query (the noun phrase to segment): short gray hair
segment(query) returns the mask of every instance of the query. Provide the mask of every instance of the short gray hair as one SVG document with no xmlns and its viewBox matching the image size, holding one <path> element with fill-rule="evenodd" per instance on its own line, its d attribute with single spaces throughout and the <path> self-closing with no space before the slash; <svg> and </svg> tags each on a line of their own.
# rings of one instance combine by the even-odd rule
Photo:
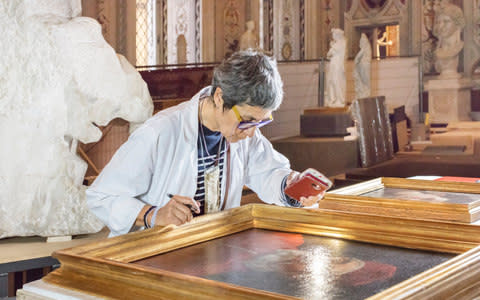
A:
<svg viewBox="0 0 480 300">
<path fill-rule="evenodd" d="M 220 87 L 222 91 L 224 103 L 223 108 L 230 109 L 235 105 L 241 105 L 246 104 L 252 106 L 256 106 L 270 110 L 277 110 L 281 103 L 283 98 L 283 84 L 275 60 L 260 52 L 253 50 L 234 52 L 231 56 L 214 69 L 212 84 L 212 97 L 218 87 Z"/>
</svg>

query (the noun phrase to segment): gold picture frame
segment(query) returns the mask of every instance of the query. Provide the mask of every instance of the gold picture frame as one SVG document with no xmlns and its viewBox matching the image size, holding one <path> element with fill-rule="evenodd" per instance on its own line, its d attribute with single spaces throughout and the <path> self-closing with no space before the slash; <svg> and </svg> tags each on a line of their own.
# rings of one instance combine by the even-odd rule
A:
<svg viewBox="0 0 480 300">
<path fill-rule="evenodd" d="M 457 222 L 470 223 L 480 220 L 480 184 L 468 182 L 457 182 L 422 180 L 399 178 L 382 177 L 328 192 L 319 203 L 319 207 L 332 210 L 356 212 L 405 218 L 426 219 Z"/>
<path fill-rule="evenodd" d="M 61 262 L 61 267 L 44 277 L 43 281 L 70 289 L 103 297 L 131 299 L 213 299 L 298 299 L 293 297 L 229 284 L 140 265 L 132 262 L 253 228 L 306 234 L 408 248 L 460 254 L 449 260 L 369 298 L 370 299 L 427 299 L 431 298 L 442 299 L 480 296 L 478 279 L 480 275 L 480 228 L 474 225 L 457 223 L 395 218 L 353 213 L 338 212 L 324 209 L 310 209 L 290 208 L 259 204 L 251 204 L 218 213 L 195 218 L 192 222 L 175 228 L 154 228 L 55 252 L 53 256 Z"/>
</svg>

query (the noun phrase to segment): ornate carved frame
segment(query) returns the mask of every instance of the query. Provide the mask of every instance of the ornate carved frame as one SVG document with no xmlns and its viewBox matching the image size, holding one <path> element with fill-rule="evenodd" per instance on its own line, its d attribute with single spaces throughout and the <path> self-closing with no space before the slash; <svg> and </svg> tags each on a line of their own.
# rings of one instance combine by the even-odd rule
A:
<svg viewBox="0 0 480 300">
<path fill-rule="evenodd" d="M 398 188 L 407 190 L 415 190 L 436 191 L 458 193 L 480 194 L 480 185 L 477 183 L 419 180 L 383 177 L 335 190 L 327 193 L 325 197 L 319 204 L 321 208 L 345 211 L 359 212 L 380 215 L 410 218 L 415 218 L 468 223 L 474 222 L 480 219 L 480 200 L 478 200 L 463 204 L 447 202 L 434 202 L 408 199 L 382 198 L 372 197 L 361 195 L 369 192 L 385 188 Z"/>
<path fill-rule="evenodd" d="M 373 299 L 384 299 L 388 297 L 399 299 L 411 299 L 472 297 L 480 295 L 478 279 L 480 269 L 480 227 L 466 224 L 395 218 L 361 214 L 337 212 L 328 210 L 287 208 L 260 204 L 253 204 L 197 218 L 190 223 L 176 228 L 155 228 L 109 239 L 82 246 L 55 252 L 53 256 L 60 260 L 61 267 L 44 278 L 46 282 L 104 297 L 121 297 L 129 299 L 165 298 L 226 299 L 294 299 L 288 296 L 228 284 L 139 265 L 130 263 L 137 260 L 253 228 L 302 233 L 330 237 L 410 248 L 462 254 L 451 259 L 440 265 L 415 276 L 370 298 Z"/>
</svg>

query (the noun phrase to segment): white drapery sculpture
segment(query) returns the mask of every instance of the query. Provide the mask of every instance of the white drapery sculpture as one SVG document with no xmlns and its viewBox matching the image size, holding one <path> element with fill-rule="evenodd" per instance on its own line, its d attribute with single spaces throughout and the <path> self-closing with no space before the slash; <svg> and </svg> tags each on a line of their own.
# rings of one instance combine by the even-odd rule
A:
<svg viewBox="0 0 480 300">
<path fill-rule="evenodd" d="M 440 78 L 458 78 L 462 76 L 457 72 L 459 53 L 463 48 L 464 44 L 461 38 L 461 33 L 465 25 L 465 21 L 463 11 L 456 5 L 449 3 L 444 3 L 436 8 L 436 12 L 433 33 L 438 39 L 438 44 L 435 51 L 436 61 L 435 67 L 440 73 Z"/>
<path fill-rule="evenodd" d="M 0 141 L 0 237 L 40 235 L 49 236 L 91 233 L 100 230 L 103 226 L 89 211 L 85 202 L 85 187 L 81 184 L 88 165 L 76 155 L 78 141 L 88 143 L 100 140 L 101 132 L 93 123 L 105 126 L 111 119 L 119 117 L 134 123 L 144 122 L 152 113 L 153 105 L 145 83 L 135 69 L 122 56 L 118 57 L 102 36 L 100 24 L 95 20 L 79 16 L 81 9 L 80 0 L 11 0 L 0 2 L 0 30 L 2 38 L 0 45 Z"/>
<path fill-rule="evenodd" d="M 354 61 L 355 65 L 354 71 L 355 93 L 356 100 L 357 99 L 368 97 L 371 95 L 371 72 L 372 50 L 371 45 L 366 35 L 363 32 L 360 39 L 360 50 L 357 54 Z"/>
<path fill-rule="evenodd" d="M 246 26 L 247 30 L 241 35 L 239 45 L 240 50 L 245 50 L 250 48 L 254 49 L 258 48 L 258 40 L 256 35 L 254 31 L 255 26 L 255 22 L 252 20 L 250 20 L 246 22 Z"/>
<path fill-rule="evenodd" d="M 326 71 L 326 75 L 325 106 L 330 107 L 341 107 L 345 106 L 346 90 L 345 64 L 346 48 L 346 41 L 343 30 L 336 28 L 332 28 L 332 40 L 330 44 L 330 48 L 327 54 L 329 61 Z"/>
</svg>

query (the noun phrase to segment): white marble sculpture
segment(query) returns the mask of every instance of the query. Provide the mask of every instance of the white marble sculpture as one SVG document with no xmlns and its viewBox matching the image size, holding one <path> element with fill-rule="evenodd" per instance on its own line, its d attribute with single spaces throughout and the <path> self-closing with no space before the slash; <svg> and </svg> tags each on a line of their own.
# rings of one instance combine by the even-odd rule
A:
<svg viewBox="0 0 480 300">
<path fill-rule="evenodd" d="M 330 107 L 345 107 L 346 89 L 345 64 L 346 48 L 346 41 L 343 30 L 336 28 L 332 28 L 332 40 L 330 44 L 330 48 L 327 54 L 329 61 L 326 71 L 326 75 L 325 106 Z"/>
<path fill-rule="evenodd" d="M 463 12 L 458 6 L 450 3 L 443 3 L 443 5 L 437 7 L 436 11 L 433 33 L 438 39 L 437 47 L 435 51 L 436 61 L 435 67 L 440 73 L 440 78 L 457 78 L 461 77 L 457 70 L 460 52 L 463 48 L 464 44 L 460 37 L 465 24 Z"/>
<path fill-rule="evenodd" d="M 355 65 L 354 71 L 355 93 L 355 98 L 358 99 L 368 97 L 371 95 L 371 72 L 372 50 L 370 43 L 366 35 L 363 32 L 360 39 L 360 50 L 357 54 L 354 61 Z"/>
<path fill-rule="evenodd" d="M 254 49 L 258 48 L 258 40 L 254 31 L 255 26 L 255 22 L 252 20 L 250 20 L 246 22 L 246 26 L 247 30 L 241 35 L 239 44 L 240 50 L 245 50 L 250 48 Z"/>
<path fill-rule="evenodd" d="M 117 56 L 114 51 L 104 40 L 99 23 L 91 18 L 79 17 L 81 9 L 80 0 L 10 0 L 0 2 L 0 124 L 0 238 L 11 236 L 52 236 L 91 233 L 100 230 L 103 226 L 89 211 L 85 202 L 85 187 L 81 184 L 88 165 L 76 153 L 78 140 L 85 143 L 99 140 L 102 132 L 92 124 L 105 125 L 114 118 L 119 117 L 131 122 L 141 123 L 152 114 L 153 106 L 146 85 L 136 70 L 122 57 Z"/>
</svg>

